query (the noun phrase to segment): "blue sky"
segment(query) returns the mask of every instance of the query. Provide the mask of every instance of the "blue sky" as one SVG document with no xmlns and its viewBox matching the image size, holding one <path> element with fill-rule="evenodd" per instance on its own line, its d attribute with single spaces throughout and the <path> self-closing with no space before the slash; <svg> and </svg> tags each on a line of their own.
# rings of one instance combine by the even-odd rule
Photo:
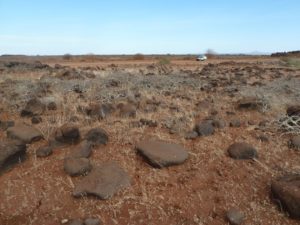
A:
<svg viewBox="0 0 300 225">
<path fill-rule="evenodd" d="M 159 54 L 170 53 L 179 54 L 204 52 L 208 49 L 213 49 L 219 53 L 250 53 L 255 51 L 266 52 L 300 50 L 300 0 L 205 0 L 122 0 L 17 0 L 0 0 L 0 54 L 19 54 L 42 55 L 63 54 L 67 53 L 74 54 L 133 54 L 137 53 L 152 54 Z"/>
</svg>

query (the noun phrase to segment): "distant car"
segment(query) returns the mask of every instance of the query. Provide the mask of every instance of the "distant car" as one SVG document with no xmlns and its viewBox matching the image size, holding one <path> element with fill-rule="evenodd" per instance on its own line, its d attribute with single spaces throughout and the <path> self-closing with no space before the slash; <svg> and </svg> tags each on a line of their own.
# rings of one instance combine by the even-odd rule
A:
<svg viewBox="0 0 300 225">
<path fill-rule="evenodd" d="M 203 61 L 207 60 L 207 56 L 203 55 L 199 55 L 201 56 L 198 56 L 196 60 L 199 61 Z"/>
</svg>

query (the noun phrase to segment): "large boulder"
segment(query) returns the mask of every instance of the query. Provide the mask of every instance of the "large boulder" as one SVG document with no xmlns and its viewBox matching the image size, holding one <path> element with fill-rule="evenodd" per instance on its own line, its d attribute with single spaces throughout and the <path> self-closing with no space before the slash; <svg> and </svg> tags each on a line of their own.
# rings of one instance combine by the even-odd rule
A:
<svg viewBox="0 0 300 225">
<path fill-rule="evenodd" d="M 188 152 L 180 145 L 178 145 L 174 143 L 170 143 L 160 140 L 149 140 L 147 141 L 143 141 L 137 144 L 136 148 L 139 153 L 153 166 L 159 168 L 161 168 L 174 165 L 182 164 L 188 157 Z"/>
<path fill-rule="evenodd" d="M 24 109 L 21 112 L 21 116 L 24 117 L 28 116 L 29 117 L 33 116 L 40 115 L 45 111 L 46 107 L 46 105 L 42 103 L 39 99 L 35 98 L 32 98 L 34 99 L 29 100 L 26 105 Z"/>
<path fill-rule="evenodd" d="M 0 174 L 1 172 L 1 171 L 11 167 L 13 165 L 25 159 L 26 151 L 26 147 L 25 143 L 19 141 L 15 141 L 5 140 L 7 141 L 0 142 Z"/>
<path fill-rule="evenodd" d="M 284 209 L 289 213 L 291 217 L 296 219 L 300 219 L 300 176 L 299 174 L 297 175 L 289 175 L 278 179 L 273 181 L 271 184 L 271 189 L 273 196 L 277 203 L 280 203 L 280 207 Z"/>
<path fill-rule="evenodd" d="M 17 125 L 13 127 L 8 128 L 7 131 L 7 137 L 11 139 L 14 139 L 19 140 L 25 143 L 26 144 L 41 140 L 43 137 L 42 133 L 37 129 L 31 126 L 23 124 L 19 125 Z"/>
<path fill-rule="evenodd" d="M 251 145 L 247 143 L 242 142 L 240 143 L 235 143 L 229 146 L 228 150 L 227 150 L 229 155 L 231 158 L 240 160 L 245 159 L 253 159 L 258 157 L 258 154 L 256 149 Z"/>
<path fill-rule="evenodd" d="M 76 185 L 72 195 L 75 197 L 79 197 L 87 195 L 94 195 L 102 199 L 107 199 L 113 196 L 117 192 L 121 189 L 130 186 L 130 179 L 128 175 L 117 163 L 113 162 L 106 162 L 96 167 L 85 177 Z"/>
</svg>

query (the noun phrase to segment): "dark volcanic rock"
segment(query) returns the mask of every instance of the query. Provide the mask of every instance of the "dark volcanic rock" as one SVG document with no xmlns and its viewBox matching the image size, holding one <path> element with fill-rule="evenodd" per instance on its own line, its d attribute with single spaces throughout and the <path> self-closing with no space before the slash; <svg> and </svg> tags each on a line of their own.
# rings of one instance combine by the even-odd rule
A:
<svg viewBox="0 0 300 225">
<path fill-rule="evenodd" d="M 84 224 L 87 225 L 98 225 L 102 224 L 101 220 L 97 218 L 88 218 L 84 220 Z"/>
<path fill-rule="evenodd" d="M 227 211 L 226 216 L 227 219 L 231 225 L 238 225 L 242 224 L 243 221 L 245 217 L 244 213 L 238 210 L 239 209 L 232 208 L 231 209 Z"/>
<path fill-rule="evenodd" d="M 111 197 L 122 188 L 127 188 L 130 184 L 130 179 L 128 175 L 117 163 L 113 162 L 106 162 L 94 168 L 91 173 L 90 173 L 78 183 L 75 187 L 73 194 L 74 197 L 80 197 L 86 195 L 94 195 L 102 199 L 107 199 Z"/>
<path fill-rule="evenodd" d="M 236 159 L 250 159 L 257 158 L 258 156 L 257 150 L 252 146 L 250 144 L 244 143 L 235 143 L 230 146 L 229 145 L 228 152 L 230 157 Z"/>
<path fill-rule="evenodd" d="M 85 110 L 87 115 L 91 117 L 93 117 L 99 119 L 104 119 L 115 111 L 115 108 L 110 104 L 104 104 L 92 103 L 94 104 L 90 104 Z"/>
<path fill-rule="evenodd" d="M 300 134 L 299 136 L 295 136 L 291 138 L 290 142 L 290 146 L 293 148 L 300 150 Z"/>
<path fill-rule="evenodd" d="M 7 137 L 11 139 L 15 139 L 20 140 L 27 144 L 30 143 L 41 140 L 43 137 L 43 136 L 40 131 L 35 128 L 24 124 L 25 125 L 18 125 L 7 129 Z"/>
<path fill-rule="evenodd" d="M 182 146 L 172 143 L 168 143 L 164 141 L 160 140 L 151 140 L 147 141 L 143 141 L 137 144 L 136 148 L 138 152 L 148 160 L 148 161 L 152 166 L 160 168 L 175 165 L 182 164 L 188 157 L 188 153 Z"/>
<path fill-rule="evenodd" d="M 33 116 L 31 120 L 32 124 L 38 124 L 42 122 L 42 118 L 39 116 Z"/>
<path fill-rule="evenodd" d="M 290 116 L 300 116 L 300 105 L 296 105 L 294 106 L 289 106 L 287 109 L 287 115 Z"/>
<path fill-rule="evenodd" d="M 263 105 L 264 104 L 260 100 L 255 97 L 243 97 L 245 98 L 241 99 L 237 102 L 238 106 L 238 108 L 243 109 L 258 109 L 262 107 Z"/>
<path fill-rule="evenodd" d="M 198 133 L 195 131 L 189 131 L 191 132 L 187 132 L 185 135 L 185 139 L 196 139 L 198 137 Z"/>
<path fill-rule="evenodd" d="M 78 127 L 68 124 L 66 124 L 61 127 L 55 132 L 55 140 L 59 142 L 64 143 L 72 144 L 76 143 L 80 141 L 80 133 Z"/>
<path fill-rule="evenodd" d="M 238 119 L 234 119 L 230 121 L 230 127 L 241 127 L 241 121 Z"/>
<path fill-rule="evenodd" d="M 208 136 L 214 134 L 214 127 L 212 123 L 212 121 L 203 121 L 203 122 L 196 124 L 195 129 L 195 130 L 198 134 L 200 136 Z"/>
<path fill-rule="evenodd" d="M 65 158 L 64 163 L 64 168 L 65 172 L 71 176 L 77 176 L 84 175 L 91 171 L 92 167 L 90 163 L 89 159 L 85 158 Z"/>
<path fill-rule="evenodd" d="M 53 111 L 57 109 L 57 104 L 55 102 L 51 102 L 47 105 L 47 109 L 50 110 L 52 110 Z"/>
<path fill-rule="evenodd" d="M 69 225 L 84 225 L 84 224 L 81 220 L 77 219 L 73 219 L 71 220 L 66 224 Z"/>
<path fill-rule="evenodd" d="M 108 135 L 106 131 L 101 128 L 94 128 L 90 130 L 89 130 L 87 134 L 85 135 L 85 139 L 90 142 L 96 145 L 98 145 L 102 144 L 106 145 L 108 141 Z"/>
<path fill-rule="evenodd" d="M 284 209 L 289 213 L 292 218 L 300 219 L 300 176 L 299 174 L 297 175 L 291 175 L 280 178 L 276 180 L 271 183 L 271 189 L 273 196 L 277 203 L 281 202 L 280 203 L 280 207 Z"/>
<path fill-rule="evenodd" d="M 79 145 L 75 146 L 70 155 L 70 157 L 75 158 L 89 158 L 92 152 L 93 143 L 90 142 L 86 140 L 83 140 Z"/>
<path fill-rule="evenodd" d="M 44 146 L 40 147 L 38 150 L 37 148 L 36 155 L 38 157 L 45 157 L 50 156 L 53 152 L 53 151 L 52 147 L 48 146 Z"/>
<path fill-rule="evenodd" d="M 34 99 L 29 100 L 26 105 L 24 109 L 22 110 L 21 115 L 23 117 L 27 117 L 25 116 L 32 117 L 30 116 L 40 115 L 44 112 L 46 108 L 45 104 L 44 104 L 38 99 L 34 98 Z"/>
<path fill-rule="evenodd" d="M 25 143 L 18 141 L 3 141 L 5 142 L 0 142 L 0 172 L 9 168 L 13 165 L 25 159 L 26 151 L 26 147 Z"/>
</svg>

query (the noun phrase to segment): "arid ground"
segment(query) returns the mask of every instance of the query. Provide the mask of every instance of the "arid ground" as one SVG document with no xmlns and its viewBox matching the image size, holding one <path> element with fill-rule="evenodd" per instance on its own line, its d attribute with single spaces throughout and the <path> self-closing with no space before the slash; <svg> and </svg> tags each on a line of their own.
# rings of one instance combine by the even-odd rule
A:
<svg viewBox="0 0 300 225">
<path fill-rule="evenodd" d="M 299 135 L 300 124 L 288 122 L 287 108 L 300 105 L 300 66 L 278 57 L 220 57 L 198 62 L 191 56 L 122 56 L 100 57 L 92 56 L 65 56 L 51 57 L 0 56 L 0 141 L 8 152 L 16 145 L 15 139 L 26 139 L 26 154 L 15 163 L 7 162 L 0 176 L 0 225 L 53 225 L 65 223 L 71 224 L 73 219 L 83 220 L 90 217 L 97 218 L 107 225 L 194 225 L 218 225 L 229 224 L 227 212 L 233 208 L 243 215 L 243 224 L 264 225 L 294 225 L 299 224 L 273 195 L 270 183 L 284 175 L 300 173 L 300 151 L 290 143 L 291 138 Z M 88 194 L 81 197 L 74 196 L 74 190 L 94 169 L 108 162 L 115 162 L 126 175 L 111 179 L 122 179 L 128 176 L 130 184 L 120 188 L 107 199 Z M 137 145 L 144 140 L 159 140 L 180 145 L 188 152 L 188 158 L 176 165 L 156 168 L 138 152 Z M 85 159 L 92 167 L 79 175 L 71 176 L 66 170 L 66 159 L 85 148 L 87 133 L 93 128 L 99 128 L 107 134 L 108 140 L 89 146 L 92 152 Z M 236 159 L 229 155 L 228 148 L 235 143 L 248 143 L 258 154 L 248 159 Z M 71 131 L 71 142 L 63 133 Z M 39 133 L 32 138 L 32 129 Z M 49 154 L 45 152 L 45 146 L 49 146 Z M 210 127 L 201 129 L 203 123 Z M 300 193 L 298 184 L 298 208 Z"/>
</svg>

